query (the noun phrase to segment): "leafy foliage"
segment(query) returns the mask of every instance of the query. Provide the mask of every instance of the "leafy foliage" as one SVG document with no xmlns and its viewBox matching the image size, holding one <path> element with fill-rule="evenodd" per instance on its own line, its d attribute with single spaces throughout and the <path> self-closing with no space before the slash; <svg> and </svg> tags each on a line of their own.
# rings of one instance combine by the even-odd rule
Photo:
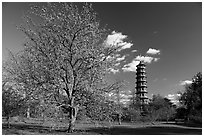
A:
<svg viewBox="0 0 204 137">
<path fill-rule="evenodd" d="M 188 85 L 186 85 L 185 90 L 185 91 L 181 96 L 180 100 L 181 104 L 183 104 L 186 109 L 186 114 L 185 112 L 187 119 L 192 118 L 192 120 L 197 119 L 196 121 L 199 122 L 203 121 L 202 120 L 202 74 L 203 73 L 199 72 L 194 77 L 192 81 L 192 84 Z"/>
<path fill-rule="evenodd" d="M 10 117 L 15 116 L 20 114 L 21 109 L 23 106 L 24 100 L 22 95 L 16 90 L 14 90 L 14 88 L 10 85 L 7 83 L 3 83 L 2 88 L 2 116 L 5 116 L 8 121 Z"/>
<path fill-rule="evenodd" d="M 158 94 L 159 95 L 153 95 L 153 97 L 149 105 L 148 109 L 150 118 L 153 122 L 157 120 L 164 120 L 168 121 L 169 119 L 174 117 L 175 115 L 175 108 L 174 106 L 169 99 L 165 98 Z"/>
<path fill-rule="evenodd" d="M 82 8 L 80 11 L 77 6 L 72 3 L 47 3 L 47 5 L 40 6 L 38 5 L 30 7 L 32 8 L 25 17 L 25 23 L 19 29 L 26 35 L 27 39 L 23 51 L 16 55 L 12 55 L 11 60 L 6 64 L 4 68 L 11 76 L 13 81 L 17 82 L 21 87 L 26 97 L 28 106 L 35 100 L 44 100 L 45 104 L 55 105 L 57 107 L 62 107 L 69 115 L 70 123 L 69 132 L 73 132 L 74 123 L 79 109 L 86 107 L 92 108 L 95 105 L 88 105 L 98 103 L 99 105 L 104 107 L 95 107 L 94 109 L 100 109 L 100 111 L 94 111 L 99 113 L 108 112 L 103 110 L 107 105 L 101 105 L 101 101 L 104 97 L 103 91 L 107 91 L 106 89 L 110 86 L 105 83 L 105 76 L 112 66 L 113 69 L 116 61 L 116 52 L 120 50 L 123 45 L 115 46 L 106 44 L 105 40 L 107 36 L 107 32 L 105 28 L 100 27 L 100 24 L 96 17 L 96 14 L 92 8 L 92 5 L 88 3 L 83 4 Z"/>
<path fill-rule="evenodd" d="M 175 112 L 176 108 L 175 107 L 171 102 L 169 99 L 165 98 L 158 94 L 159 95 L 153 95 L 152 99 L 150 99 L 149 103 L 144 105 L 145 113 L 146 114 L 142 116 L 140 113 L 140 101 L 138 97 L 133 95 L 132 102 L 129 107 L 127 113 L 132 121 L 148 121 L 153 123 L 154 122 L 158 120 L 165 120 L 167 121 L 174 118 L 175 116 Z"/>
</svg>

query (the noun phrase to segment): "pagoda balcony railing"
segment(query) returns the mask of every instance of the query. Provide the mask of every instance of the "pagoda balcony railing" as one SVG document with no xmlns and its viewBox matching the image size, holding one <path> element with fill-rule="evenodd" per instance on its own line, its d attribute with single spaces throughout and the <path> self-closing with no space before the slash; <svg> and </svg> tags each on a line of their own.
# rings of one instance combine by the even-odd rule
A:
<svg viewBox="0 0 204 137">
<path fill-rule="evenodd" d="M 137 77 L 137 81 L 139 81 L 143 82 L 144 80 L 144 82 L 148 80 L 147 79 L 143 77 L 139 77 L 138 79 Z"/>
<path fill-rule="evenodd" d="M 136 79 L 143 78 L 147 78 L 146 74 L 144 75 L 138 75 L 137 74 Z"/>
<path fill-rule="evenodd" d="M 136 94 L 136 95 L 140 96 L 142 94 L 147 94 L 148 92 L 147 91 L 143 92 L 141 92 L 137 91 Z"/>
<path fill-rule="evenodd" d="M 139 77 L 136 79 L 136 82 L 141 83 L 145 82 L 143 83 L 147 82 L 146 78 L 144 77 Z"/>
<path fill-rule="evenodd" d="M 140 77 L 142 76 L 145 77 L 147 75 L 144 73 L 138 73 L 137 76 L 141 76 Z"/>
<path fill-rule="evenodd" d="M 142 90 L 138 89 L 137 92 L 137 94 L 143 93 L 147 93 L 147 90 Z"/>
<path fill-rule="evenodd" d="M 137 87 L 139 86 L 136 87 L 137 91 L 146 91 L 147 88 L 145 87 Z"/>
<path fill-rule="evenodd" d="M 144 65 L 138 65 L 137 68 L 146 68 L 146 66 Z"/>
<path fill-rule="evenodd" d="M 140 105 L 143 105 L 148 104 L 148 101 L 146 100 L 141 100 L 140 103 Z"/>
<path fill-rule="evenodd" d="M 140 88 L 147 87 L 147 82 L 144 82 L 140 83 L 142 82 L 137 82 L 136 85 L 137 88 Z"/>
<path fill-rule="evenodd" d="M 140 96 L 140 99 L 148 99 L 148 97 L 146 96 Z"/>
<path fill-rule="evenodd" d="M 138 75 L 139 74 L 146 74 L 146 71 L 141 71 L 137 70 L 136 74 Z"/>
<path fill-rule="evenodd" d="M 139 76 L 141 77 L 137 77 L 135 82 L 138 83 L 148 82 L 147 81 L 146 77 L 147 78 L 148 77 L 144 76 L 145 77 Z"/>
<path fill-rule="evenodd" d="M 137 69 L 137 72 L 145 72 L 145 69 Z"/>
<path fill-rule="evenodd" d="M 145 82 L 143 83 L 137 83 L 137 87 L 144 87 L 142 86 L 146 87 L 147 85 Z"/>
</svg>

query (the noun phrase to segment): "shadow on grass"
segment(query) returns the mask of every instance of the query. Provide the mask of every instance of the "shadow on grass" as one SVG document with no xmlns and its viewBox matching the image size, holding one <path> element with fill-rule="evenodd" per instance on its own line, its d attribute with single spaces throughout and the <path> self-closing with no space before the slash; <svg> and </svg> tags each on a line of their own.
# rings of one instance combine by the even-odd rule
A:
<svg viewBox="0 0 204 137">
<path fill-rule="evenodd" d="M 97 134 L 116 135 L 201 135 L 202 133 L 202 129 L 194 129 L 188 128 L 170 127 L 152 126 L 148 126 L 150 127 L 139 127 L 135 128 L 127 127 L 121 127 L 103 128 L 93 128 L 89 129 L 89 132 L 95 132 Z"/>
<path fill-rule="evenodd" d="M 202 128 L 202 123 L 189 123 L 191 122 L 187 123 L 183 122 L 177 123 L 166 123 L 168 122 L 162 124 L 171 125 L 175 125 L 189 127 L 193 127 Z"/>
<path fill-rule="evenodd" d="M 26 134 L 28 135 L 33 134 L 37 135 L 42 134 L 46 134 L 65 135 L 69 134 L 73 135 L 88 134 L 96 135 L 100 134 L 105 135 L 201 135 L 202 133 L 202 129 L 200 128 L 192 128 L 188 127 L 182 128 L 184 127 L 164 126 L 156 126 L 158 125 L 152 126 L 141 127 L 127 126 L 114 126 L 110 128 L 102 127 L 95 127 L 83 129 L 77 129 L 73 132 L 75 133 L 67 133 L 65 129 L 52 130 L 51 131 L 49 127 L 45 127 L 40 125 L 16 124 L 12 124 L 11 128 L 9 130 L 6 126 L 5 128 L 6 125 L 1 125 L 5 132 L 2 134 L 8 134 L 13 135 L 11 134 L 20 135 Z"/>
<path fill-rule="evenodd" d="M 33 133 L 38 134 L 45 133 L 49 132 L 49 128 L 48 127 L 44 127 L 40 125 L 24 124 L 11 124 L 10 128 L 8 128 L 7 124 L 2 124 L 2 128 L 4 132 L 5 130 L 5 134 L 9 134 L 11 135 L 15 134 L 16 135 L 25 134 L 29 134 Z"/>
<path fill-rule="evenodd" d="M 11 124 L 9 129 L 7 125 L 7 124 L 2 124 L 2 130 L 3 128 L 2 133 L 4 135 L 33 135 L 31 134 L 36 135 L 76 135 L 85 134 L 89 134 L 86 130 L 80 129 L 75 129 L 73 133 L 68 133 L 66 128 L 54 129 L 53 129 L 49 127 L 40 125 L 26 124 Z"/>
</svg>

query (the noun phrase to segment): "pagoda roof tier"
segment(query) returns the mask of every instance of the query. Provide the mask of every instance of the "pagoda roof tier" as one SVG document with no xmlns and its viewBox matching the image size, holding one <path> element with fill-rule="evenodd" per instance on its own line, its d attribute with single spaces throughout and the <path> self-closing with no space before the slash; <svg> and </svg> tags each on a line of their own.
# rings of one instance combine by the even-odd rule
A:
<svg viewBox="0 0 204 137">
<path fill-rule="evenodd" d="M 138 79 L 143 79 L 145 78 L 138 77 L 135 78 Z M 145 76 L 146 76 L 146 75 L 145 74 Z M 145 79 L 145 80 L 146 80 L 147 79 Z"/>
<path fill-rule="evenodd" d="M 147 87 L 147 85 L 137 85 L 137 88 L 143 87 Z"/>
<path fill-rule="evenodd" d="M 137 80 L 136 83 L 147 83 L 147 81 L 145 80 Z"/>
<path fill-rule="evenodd" d="M 140 75 L 135 78 L 142 78 L 140 77 L 145 78 L 143 77 L 147 78 L 147 76 L 145 75 Z"/>
<path fill-rule="evenodd" d="M 140 77 L 147 77 L 146 74 L 142 74 L 144 75 L 140 74 L 136 76 L 139 78 Z"/>
<path fill-rule="evenodd" d="M 143 86 L 139 85 L 140 84 L 136 84 L 136 88 L 148 87 L 147 86 L 147 84 L 143 84 Z M 145 85 L 145 86 L 144 87 L 144 85 Z"/>
<path fill-rule="evenodd" d="M 136 75 L 146 75 L 148 73 L 144 72 L 137 72 Z"/>
<path fill-rule="evenodd" d="M 147 80 L 145 80 L 137 79 L 136 83 L 141 83 L 146 82 L 147 84 Z"/>
<path fill-rule="evenodd" d="M 145 72 L 147 70 L 143 69 L 136 69 L 137 72 Z"/>
<path fill-rule="evenodd" d="M 149 92 L 146 91 L 137 91 L 136 94 L 147 93 Z"/>
<path fill-rule="evenodd" d="M 144 66 L 137 66 L 136 70 L 141 69 L 146 69 L 146 67 Z"/>
<path fill-rule="evenodd" d="M 145 86 L 143 89 L 140 87 L 136 87 L 137 90 L 146 91 L 147 88 Z"/>
<path fill-rule="evenodd" d="M 144 68 L 137 68 L 136 71 L 146 71 L 146 69 Z"/>
<path fill-rule="evenodd" d="M 142 91 L 138 91 L 134 94 L 138 95 L 141 94 L 149 94 L 147 93 L 149 92 L 145 91 L 140 92 Z"/>
</svg>

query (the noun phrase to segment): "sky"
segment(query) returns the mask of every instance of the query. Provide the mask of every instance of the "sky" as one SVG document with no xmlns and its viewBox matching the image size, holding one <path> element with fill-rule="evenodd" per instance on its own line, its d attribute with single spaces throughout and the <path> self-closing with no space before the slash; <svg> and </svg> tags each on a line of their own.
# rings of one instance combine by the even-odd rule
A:
<svg viewBox="0 0 204 137">
<path fill-rule="evenodd" d="M 136 66 L 140 60 L 146 61 L 147 83 L 147 89 L 148 93 L 147 96 L 150 97 L 154 94 L 159 94 L 171 98 L 176 97 L 178 91 L 184 90 L 184 85 L 190 83 L 194 75 L 198 72 L 202 72 L 202 3 L 167 3 L 169 2 L 161 3 L 157 2 L 151 3 L 147 2 L 143 3 L 139 2 L 109 2 L 107 3 L 97 2 L 92 4 L 94 9 L 98 14 L 98 18 L 102 26 L 106 25 L 110 29 L 110 33 L 107 38 L 107 43 L 112 44 L 114 40 L 118 44 L 122 44 L 123 48 L 118 55 L 118 69 L 112 69 L 112 73 L 109 74 L 112 79 L 126 80 L 128 84 L 126 91 L 133 90 L 135 86 L 135 76 Z M 21 50 L 26 37 L 16 28 L 23 22 L 22 18 L 24 14 L 29 8 L 29 3 L 3 3 L 2 8 L 2 60 L 6 60 L 8 56 L 8 49 L 14 52 Z"/>
</svg>

